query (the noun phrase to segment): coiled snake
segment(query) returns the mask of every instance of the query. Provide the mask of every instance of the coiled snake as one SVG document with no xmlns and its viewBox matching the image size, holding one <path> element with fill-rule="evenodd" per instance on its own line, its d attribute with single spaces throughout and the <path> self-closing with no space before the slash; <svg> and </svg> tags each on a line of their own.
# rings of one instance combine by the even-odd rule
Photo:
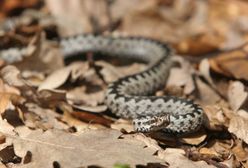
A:
<svg viewBox="0 0 248 168">
<path fill-rule="evenodd" d="M 162 130 L 166 132 L 179 134 L 192 132 L 197 130 L 201 126 L 203 119 L 203 111 L 199 105 L 193 103 L 192 101 L 180 98 L 169 96 L 155 97 L 157 96 L 148 96 L 164 84 L 169 74 L 169 71 L 172 65 L 171 57 L 172 53 L 169 47 L 163 43 L 150 39 L 129 37 L 115 38 L 107 36 L 96 36 L 89 34 L 87 35 L 81 35 L 64 39 L 59 42 L 65 58 L 70 57 L 78 53 L 84 53 L 89 51 L 94 52 L 99 52 L 105 55 L 116 57 L 133 58 L 149 64 L 148 69 L 142 72 L 122 78 L 110 84 L 106 92 L 106 103 L 109 109 L 115 114 L 123 118 L 132 119 L 136 131 L 147 132 L 159 130 Z M 21 49 L 13 49 L 3 50 L 0 54 L 0 58 L 10 62 L 12 62 L 20 59 L 25 52 L 25 48 Z"/>
</svg>

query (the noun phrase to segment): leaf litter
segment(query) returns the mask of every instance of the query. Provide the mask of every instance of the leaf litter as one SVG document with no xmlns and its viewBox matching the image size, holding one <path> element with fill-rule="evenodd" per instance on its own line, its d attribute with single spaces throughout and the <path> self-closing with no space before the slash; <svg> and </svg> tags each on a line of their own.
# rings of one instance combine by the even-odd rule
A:
<svg viewBox="0 0 248 168">
<path fill-rule="evenodd" d="M 186 1 L 180 0 L 172 1 L 150 0 L 124 1 L 118 0 L 110 2 L 100 0 L 67 2 L 55 1 L 46 1 L 41 8 L 36 6 L 32 10 L 25 8 L 38 4 L 39 0 L 34 0 L 21 4 L 14 0 L 11 5 L 5 0 L 0 10 L 0 18 L 4 18 L 0 24 L 0 49 L 14 47 L 29 46 L 23 59 L 10 65 L 2 59 L 0 63 L 0 114 L 0 155 L 2 167 L 89 167 L 93 166 L 104 167 L 124 166 L 133 167 L 248 167 L 248 139 L 247 69 L 247 56 L 246 52 L 247 32 L 247 3 L 241 0 L 235 1 Z M 89 32 L 126 36 L 126 35 L 150 37 L 169 43 L 175 50 L 177 56 L 173 56 L 176 66 L 171 69 L 169 79 L 163 88 L 155 93 L 158 97 L 168 94 L 192 99 L 203 107 L 205 114 L 204 126 L 197 133 L 184 137 L 178 137 L 161 133 L 143 134 L 134 132 L 131 122 L 112 115 L 104 104 L 104 94 L 108 84 L 119 78 L 145 69 L 146 65 L 122 60 L 109 60 L 92 53 L 80 55 L 79 59 L 64 61 L 56 43 L 50 39 Z M 24 12 L 9 19 L 10 13 L 18 9 Z M 65 13 L 65 8 L 71 12 Z"/>
</svg>

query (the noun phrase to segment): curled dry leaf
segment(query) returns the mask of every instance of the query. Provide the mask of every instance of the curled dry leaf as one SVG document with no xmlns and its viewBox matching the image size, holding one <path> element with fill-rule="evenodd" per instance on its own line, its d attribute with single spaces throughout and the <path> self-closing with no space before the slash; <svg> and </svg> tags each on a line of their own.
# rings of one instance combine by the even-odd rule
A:
<svg viewBox="0 0 248 168">
<path fill-rule="evenodd" d="M 230 105 L 232 109 L 232 110 L 237 111 L 246 101 L 247 103 L 248 97 L 248 93 L 246 90 L 245 92 L 245 87 L 242 83 L 238 81 L 234 81 L 229 84 L 228 93 L 228 100 Z"/>
<path fill-rule="evenodd" d="M 199 34 L 197 35 L 192 37 L 192 36 L 185 39 L 184 39 L 174 46 L 177 50 L 179 54 L 183 54 L 192 55 L 194 56 L 201 55 L 216 51 L 220 48 L 221 45 L 224 41 L 224 37 L 216 32 L 217 33 L 209 33 L 203 32 L 205 33 Z"/>
<path fill-rule="evenodd" d="M 237 79 L 241 79 L 248 80 L 248 67 L 247 52 L 248 44 L 246 44 L 240 48 L 233 50 L 232 50 L 228 52 L 224 52 L 211 59 L 210 60 L 210 65 L 213 70 L 219 73 L 229 77 L 234 77 Z"/>
<path fill-rule="evenodd" d="M 122 130 L 123 129 L 128 132 L 134 131 L 134 129 L 132 123 L 130 121 L 122 119 L 119 119 L 117 120 L 113 123 L 111 124 L 111 128 L 119 130 Z"/>
<path fill-rule="evenodd" d="M 195 162 L 190 160 L 186 157 L 185 158 L 185 154 L 184 150 L 180 149 L 168 148 L 166 150 L 162 151 L 163 150 L 158 151 L 158 157 L 164 160 L 168 163 L 169 163 L 170 167 L 179 167 L 196 168 L 213 168 L 216 166 L 209 165 L 205 162 L 203 161 L 199 161 Z"/>
<path fill-rule="evenodd" d="M 62 117 L 61 116 L 61 121 L 65 122 L 71 127 L 75 127 L 78 133 L 79 132 L 84 132 L 86 130 L 93 130 L 107 128 L 99 124 L 89 123 L 87 123 L 83 122 L 76 118 L 72 116 L 71 112 L 64 111 L 64 113 Z"/>
<path fill-rule="evenodd" d="M 204 59 L 200 62 L 199 66 L 199 70 L 201 74 L 202 75 L 203 75 L 205 79 L 209 82 L 210 85 L 211 83 L 211 86 L 214 86 L 214 83 L 211 77 L 210 72 L 210 67 L 208 59 Z"/>
<path fill-rule="evenodd" d="M 75 111 L 71 113 L 73 116 L 83 121 L 92 124 L 90 123 L 95 124 L 99 124 L 103 125 L 107 127 L 110 127 L 110 125 L 112 122 L 111 120 L 107 119 L 104 118 L 104 117 L 94 114 L 88 112 L 84 112 L 80 111 L 80 112 Z"/>
<path fill-rule="evenodd" d="M 237 137 L 241 139 L 248 144 L 248 119 L 246 118 L 244 118 L 238 115 L 233 115 L 231 119 L 230 118 L 230 123 L 228 129 L 228 131 L 232 133 L 237 136 Z"/>
<path fill-rule="evenodd" d="M 182 138 L 181 142 L 193 145 L 198 145 L 203 142 L 206 138 L 207 137 L 206 132 L 205 134 L 202 130 L 202 132 L 198 132 L 198 134 L 197 134 L 183 138 Z"/>
<path fill-rule="evenodd" d="M 20 87 L 22 87 L 26 85 L 24 81 L 23 80 L 20 75 L 20 72 L 15 66 L 9 65 L 5 67 L 1 70 L 1 75 L 4 81 L 10 85 Z"/>
<path fill-rule="evenodd" d="M 35 34 L 35 35 L 29 43 L 25 51 L 25 54 L 23 55 L 23 59 L 20 61 L 15 62 L 14 65 L 18 67 L 18 69 L 23 70 L 21 71 L 27 70 L 31 70 L 41 72 L 49 72 L 57 69 L 62 67 L 63 65 L 63 57 L 61 52 L 58 46 L 55 42 L 53 42 L 46 40 L 45 35 L 43 32 L 39 32 Z"/>
<path fill-rule="evenodd" d="M 86 86 L 81 86 L 83 87 L 78 87 L 71 90 L 67 92 L 66 96 L 69 103 L 75 105 L 75 107 L 82 108 L 87 105 L 88 106 L 96 106 L 103 103 L 104 102 L 105 94 L 104 90 L 102 88 L 94 86 L 97 87 L 91 91 L 87 91 L 88 87 L 87 89 Z"/>
<path fill-rule="evenodd" d="M 232 151 L 235 155 L 236 158 L 237 156 L 238 161 L 246 161 L 248 158 L 248 147 L 244 145 L 243 144 L 241 141 L 238 141 L 232 149 Z"/>
<path fill-rule="evenodd" d="M 45 78 L 45 74 L 42 72 L 32 71 L 26 70 L 22 72 L 22 76 L 30 85 L 34 87 L 38 87 L 44 80 Z"/>
<path fill-rule="evenodd" d="M 142 133 L 138 133 L 134 134 L 129 134 L 121 136 L 125 138 L 123 139 L 129 140 L 127 139 L 132 140 L 138 140 L 140 144 L 145 144 L 145 146 L 151 148 L 155 150 L 162 150 L 161 148 L 158 144 L 158 142 L 151 138 L 146 136 Z"/>
<path fill-rule="evenodd" d="M 129 65 L 121 66 L 115 66 L 105 61 L 96 61 L 95 64 L 101 67 L 102 67 L 102 69 L 100 73 L 102 74 L 105 82 L 109 83 L 115 81 L 119 78 L 122 77 L 136 73 L 137 73 L 145 69 L 146 66 L 144 64 L 138 63 L 133 63 Z"/>
<path fill-rule="evenodd" d="M 190 94 L 195 88 L 194 83 L 192 78 L 192 74 L 194 71 L 189 62 L 180 57 L 174 57 L 174 60 L 177 62 L 179 62 L 181 67 L 179 68 L 173 68 L 170 70 L 170 74 L 168 79 L 167 82 L 167 87 L 173 86 L 177 86 L 182 87 L 184 86 L 184 94 Z"/>
<path fill-rule="evenodd" d="M 207 148 L 204 147 L 200 149 L 199 152 L 201 154 L 207 155 L 218 156 L 219 157 L 220 156 L 215 150 L 210 148 L 211 149 Z"/>
<path fill-rule="evenodd" d="M 105 105 L 90 106 L 84 105 L 76 105 L 72 104 L 69 102 L 70 105 L 75 108 L 79 110 L 90 112 L 94 113 L 98 113 L 105 112 L 107 110 L 107 106 Z"/>
<path fill-rule="evenodd" d="M 60 86 L 65 83 L 65 82 L 68 78 L 71 72 L 69 68 L 62 68 L 64 69 L 60 69 L 54 72 L 45 79 L 46 80 L 42 82 L 38 88 L 39 92 L 41 90 L 45 90 L 54 89 Z"/>
<path fill-rule="evenodd" d="M 204 106 L 204 111 L 207 117 L 204 124 L 208 129 L 213 130 L 223 130 L 223 126 L 228 127 L 229 122 L 229 118 L 226 115 L 222 107 L 217 105 L 212 106 L 214 105 L 210 106 Z"/>
<path fill-rule="evenodd" d="M 211 88 L 208 84 L 203 82 L 200 78 L 197 77 L 196 80 L 197 88 L 199 92 L 200 96 L 200 100 L 201 104 L 206 105 L 213 105 L 222 100 L 220 96 L 216 93 L 216 91 Z"/>
<path fill-rule="evenodd" d="M 15 135 L 14 128 L 13 126 L 9 124 L 5 119 L 4 121 L 1 117 L 0 122 L 0 133 L 8 136 L 9 135 Z"/>
<path fill-rule="evenodd" d="M 83 78 L 85 73 L 86 73 L 89 68 L 89 65 L 86 63 L 78 62 L 73 64 L 72 64 L 66 67 L 59 69 L 55 71 L 47 77 L 43 83 L 41 83 L 38 89 L 39 90 L 49 89 L 53 89 L 57 88 L 65 83 L 67 79 L 68 79 L 71 74 L 73 78 L 73 80 L 79 79 L 77 78 Z"/>
<path fill-rule="evenodd" d="M 56 0 L 52 1 L 46 0 L 46 3 L 51 12 L 53 16 L 55 16 L 57 20 L 57 24 L 59 25 L 60 33 L 61 35 L 65 37 L 66 36 L 78 34 L 86 32 L 92 32 L 92 31 L 101 29 L 101 27 L 105 27 L 109 24 L 109 20 L 107 8 L 107 2 L 103 0 L 98 0 L 86 1 L 76 0 L 72 2 L 70 1 L 64 1 Z M 71 11 L 68 13 L 64 12 L 66 11 Z M 91 20 L 94 19 L 94 22 Z"/>
<path fill-rule="evenodd" d="M 12 93 L 8 93 L 0 92 L 0 114 L 4 113 L 7 109 L 13 109 L 15 108 L 14 105 L 19 104 L 23 104 L 25 101 L 26 100 L 22 97 L 18 95 Z"/>
<path fill-rule="evenodd" d="M 247 133 L 248 127 L 248 116 L 246 113 L 248 112 L 241 111 L 235 112 L 226 108 L 219 106 L 205 106 L 204 109 L 206 116 L 207 114 L 208 119 L 208 123 L 204 124 L 211 129 L 216 130 L 220 130 L 224 127 L 228 128 L 228 130 L 231 134 L 232 133 L 242 140 L 247 143 L 248 141 L 248 131 Z"/>
<path fill-rule="evenodd" d="M 9 1 L 2 1 L 1 3 L 1 7 L 0 18 L 6 15 L 7 14 L 11 14 L 13 11 L 20 10 L 22 9 L 36 7 L 34 6 L 38 5 L 39 1 L 37 0 L 28 0 L 24 2 L 23 2 L 16 0 L 13 0 Z M 9 3 L 10 2 L 12 3 Z"/>
<path fill-rule="evenodd" d="M 24 121 L 26 126 L 28 126 L 32 128 L 40 128 L 44 130 L 56 128 L 54 129 L 68 129 L 69 126 L 64 123 L 60 121 L 61 115 L 60 115 L 52 110 L 42 108 L 35 104 L 29 103 L 25 105 L 27 109 L 30 113 L 23 114 L 25 115 L 26 120 Z"/>
</svg>

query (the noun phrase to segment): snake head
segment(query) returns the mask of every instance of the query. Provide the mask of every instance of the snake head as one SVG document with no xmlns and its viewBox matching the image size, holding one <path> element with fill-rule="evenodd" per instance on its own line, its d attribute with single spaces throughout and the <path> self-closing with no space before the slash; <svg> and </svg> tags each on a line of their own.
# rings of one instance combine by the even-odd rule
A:
<svg viewBox="0 0 248 168">
<path fill-rule="evenodd" d="M 170 124 L 170 120 L 169 115 L 165 114 L 166 115 L 158 116 L 142 116 L 137 118 L 133 120 L 133 123 L 135 131 L 140 132 L 152 132 L 160 130 L 165 128 Z"/>
</svg>

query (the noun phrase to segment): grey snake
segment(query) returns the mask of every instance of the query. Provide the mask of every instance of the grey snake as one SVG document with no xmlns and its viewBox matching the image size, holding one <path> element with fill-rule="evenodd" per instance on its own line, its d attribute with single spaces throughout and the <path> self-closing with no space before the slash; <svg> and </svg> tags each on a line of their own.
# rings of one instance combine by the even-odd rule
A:
<svg viewBox="0 0 248 168">
<path fill-rule="evenodd" d="M 134 127 L 136 131 L 144 132 L 148 132 L 160 130 L 170 133 L 181 134 L 194 132 L 202 125 L 203 117 L 203 111 L 201 107 L 190 100 L 169 96 L 165 96 L 159 97 L 150 95 L 159 88 L 164 85 L 167 79 L 172 63 L 171 57 L 172 53 L 171 49 L 164 43 L 154 40 L 145 38 L 133 37 L 121 37 L 115 38 L 111 36 L 97 36 L 89 34 L 66 38 L 59 41 L 64 57 L 67 58 L 79 53 L 94 52 L 98 52 L 105 55 L 115 57 L 135 59 L 147 63 L 148 67 L 145 71 L 132 75 L 124 77 L 110 84 L 106 92 L 106 104 L 113 113 L 120 117 L 133 120 Z M 0 58 L 10 62 L 14 62 L 20 60 L 25 52 L 25 48 L 20 49 L 14 48 L 0 51 Z"/>
</svg>

